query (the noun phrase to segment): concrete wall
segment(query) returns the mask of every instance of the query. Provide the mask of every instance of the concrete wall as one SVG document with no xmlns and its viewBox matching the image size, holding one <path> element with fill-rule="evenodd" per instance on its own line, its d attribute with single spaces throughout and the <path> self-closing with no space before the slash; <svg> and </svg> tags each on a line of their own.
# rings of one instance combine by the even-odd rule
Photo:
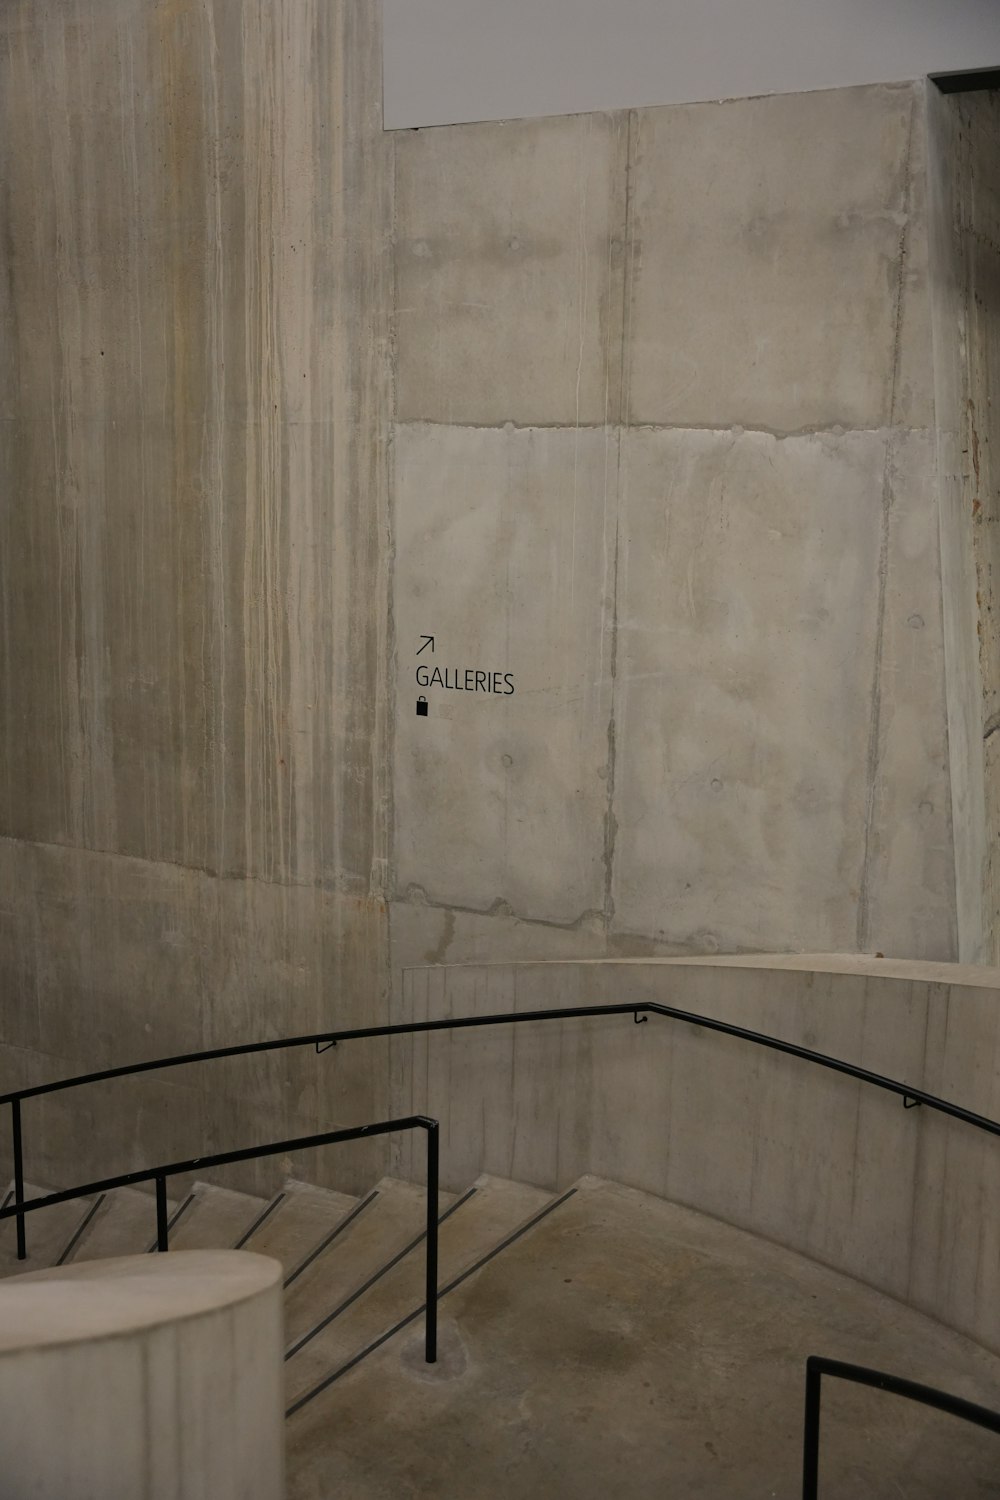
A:
<svg viewBox="0 0 1000 1500">
<path fill-rule="evenodd" d="M 750 950 L 847 950 L 950 959 L 985 931 L 978 872 L 952 821 L 986 784 L 949 759 L 967 647 L 971 546 L 952 594 L 940 571 L 955 550 L 938 516 L 947 359 L 958 342 L 929 269 L 945 201 L 938 130 L 928 198 L 928 94 L 908 84 L 403 133 L 381 132 L 378 5 L 167 0 L 14 0 L 0 16 L 2 331 L 0 571 L 4 659 L 0 698 L 0 1049 L 10 1085 L 164 1053 L 381 1019 L 411 963 Z M 46 1182 L 381 1116 L 390 1102 L 387 1050 L 352 1048 L 350 1071 L 295 1055 L 151 1078 L 28 1108 L 29 1174 Z M 358 1187 L 385 1163 L 379 1148 L 358 1147 L 297 1169 Z"/>
<path fill-rule="evenodd" d="M 1000 351 L 1000 168 L 1000 108 L 996 91 L 931 97 L 933 215 L 931 239 L 943 589 L 960 943 L 961 956 L 971 961 L 996 962 L 1000 956 L 1000 873 L 996 846 L 1000 833 L 1000 750 L 995 732 L 1000 725 L 1000 604 L 994 572 L 1000 561 L 1000 468 L 1000 404 L 996 401 Z"/>
<path fill-rule="evenodd" d="M 1 1041 L 10 1082 L 243 1038 L 308 1031 L 379 1014 L 384 988 L 386 819 L 384 692 L 389 298 L 390 144 L 381 133 L 379 7 L 351 0 L 197 4 L 194 0 L 13 1 L 0 15 L 0 204 L 5 272 L 0 281 L 0 487 L 4 668 L 0 685 Z M 29 1170 L 49 1179 L 98 1158 L 119 1168 L 177 1148 L 247 1143 L 382 1113 L 385 1070 L 364 1056 L 336 1102 L 321 1095 L 323 1074 L 292 1060 L 152 1081 L 112 1101 L 41 1106 L 31 1112 Z M 362 1146 L 350 1177 L 366 1181 L 381 1158 Z"/>
<path fill-rule="evenodd" d="M 937 506 L 925 87 L 919 84 L 403 133 L 395 137 L 396 366 L 393 604 L 396 649 L 394 970 L 411 961 L 509 956 L 514 923 L 519 953 L 823 950 L 954 958 L 957 944 Z M 512 695 L 464 691 L 466 668 L 511 674 Z M 415 714 L 425 662 L 452 673 L 427 689 L 428 717 Z"/>
<path fill-rule="evenodd" d="M 467 1183 L 480 1170 L 560 1189 L 588 1171 L 667 1197 L 753 1231 L 859 1278 L 1000 1350 L 1000 1207 L 996 1194 L 998 1140 L 924 1107 L 907 1110 L 896 1096 L 799 1060 L 684 1023 L 654 1017 L 637 1026 L 629 1015 L 400 1038 L 394 1044 L 394 1108 L 427 1110 L 441 1119 L 443 1176 L 451 1187 Z M 663 1003 L 770 1034 L 912 1084 L 992 1118 L 1000 1117 L 1000 970 L 854 958 L 763 956 L 725 959 L 476 964 L 406 969 L 396 1012 L 400 1020 L 643 1001 Z M 405 1143 L 397 1167 L 419 1176 L 419 1153 Z"/>
</svg>

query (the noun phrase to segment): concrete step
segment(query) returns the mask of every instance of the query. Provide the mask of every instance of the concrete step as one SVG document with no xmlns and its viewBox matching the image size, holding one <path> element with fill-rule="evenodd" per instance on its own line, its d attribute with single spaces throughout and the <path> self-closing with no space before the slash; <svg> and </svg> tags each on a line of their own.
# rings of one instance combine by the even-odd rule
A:
<svg viewBox="0 0 1000 1500">
<path fill-rule="evenodd" d="M 424 1302 L 425 1248 L 422 1240 L 346 1306 L 333 1302 L 313 1327 L 319 1330 L 309 1337 L 310 1330 L 290 1337 L 286 1368 L 286 1399 L 290 1408 L 329 1377 L 359 1359 L 401 1321 L 411 1317 Z M 441 1224 L 439 1240 L 439 1286 L 444 1286 L 489 1254 L 510 1234 L 554 1200 L 551 1192 L 485 1175 L 477 1180 L 471 1193 L 458 1199 Z"/>
<path fill-rule="evenodd" d="M 62 1263 L 87 1261 L 96 1259 L 139 1254 L 147 1251 L 156 1240 L 156 1206 L 154 1193 L 131 1187 L 122 1187 L 106 1194 L 93 1216 L 84 1224 L 84 1215 L 78 1213 L 78 1223 L 58 1254 Z M 172 1218 L 181 1205 L 168 1198 L 168 1212 Z"/>
<path fill-rule="evenodd" d="M 313 1252 L 333 1229 L 350 1213 L 358 1201 L 351 1196 L 288 1179 L 272 1204 L 271 1210 L 249 1236 L 240 1235 L 239 1248 L 273 1257 L 281 1262 L 288 1277 Z"/>
<path fill-rule="evenodd" d="M 395 1500 L 399 1495 L 475 1500 L 511 1495 L 523 1500 L 691 1497 L 719 1500 L 800 1494 L 805 1360 L 813 1352 L 880 1369 L 1000 1410 L 1000 1358 L 899 1302 L 758 1237 L 632 1189 L 586 1177 L 560 1206 L 442 1299 L 438 1366 L 422 1365 L 419 1320 L 353 1367 L 295 1413 L 288 1422 L 287 1500 L 342 1493 L 356 1500 Z M 969 1500 L 1000 1495 L 1000 1437 L 892 1395 L 824 1380 L 820 1494 L 854 1500 Z M 476 1199 L 453 1215 L 457 1226 Z"/>
<path fill-rule="evenodd" d="M 386 1177 L 378 1183 L 372 1193 L 361 1200 L 353 1218 L 317 1258 L 287 1285 L 285 1311 L 286 1342 L 290 1346 L 369 1282 L 424 1231 L 426 1224 L 426 1191 L 422 1186 Z M 439 1193 L 439 1213 L 444 1213 L 456 1200 L 455 1194 Z"/>
<path fill-rule="evenodd" d="M 14 1218 L 0 1221 L 0 1275 L 7 1276 L 50 1267 L 56 1263 L 74 1232 L 97 1200 L 91 1198 L 71 1200 L 27 1215 L 25 1221 L 28 1256 L 26 1260 L 19 1262 L 16 1257 L 16 1227 Z M 42 1197 L 55 1189 L 25 1183 L 25 1200 Z M 13 1191 L 11 1184 L 6 1191 Z"/>
<path fill-rule="evenodd" d="M 191 1204 L 169 1234 L 169 1245 L 172 1250 L 218 1249 L 231 1248 L 247 1234 L 267 1205 L 267 1200 L 254 1195 L 228 1189 L 198 1180 L 193 1186 Z"/>
</svg>

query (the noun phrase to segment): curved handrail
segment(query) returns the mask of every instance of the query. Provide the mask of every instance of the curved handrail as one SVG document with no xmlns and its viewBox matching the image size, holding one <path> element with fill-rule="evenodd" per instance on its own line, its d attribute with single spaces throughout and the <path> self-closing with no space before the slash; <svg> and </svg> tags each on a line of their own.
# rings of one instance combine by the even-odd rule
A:
<svg viewBox="0 0 1000 1500">
<path fill-rule="evenodd" d="M 120 1077 L 221 1058 L 315 1045 L 317 1051 L 349 1041 L 501 1025 L 631 1014 L 637 1023 L 652 1015 L 683 1022 L 751 1042 L 856 1079 L 901 1097 L 905 1106 L 922 1105 L 1000 1137 L 1000 1123 L 912 1085 L 806 1047 L 731 1023 L 656 1002 L 622 1003 L 456 1017 L 316 1033 L 205 1050 L 101 1070 L 0 1095 L 0 1105 L 11 1104 L 16 1209 L 23 1204 L 23 1152 L 21 1134 L 21 1100 Z M 18 1213 L 18 1259 L 25 1259 L 23 1214 Z"/>
<path fill-rule="evenodd" d="M 223 1165 L 330 1144 L 340 1143 L 412 1129 L 424 1129 L 427 1136 L 427 1175 L 425 1357 L 427 1363 L 435 1363 L 437 1346 L 439 1166 L 439 1122 L 427 1116 L 413 1115 L 362 1126 L 331 1131 L 169 1163 L 79 1185 L 0 1208 L 0 1221 L 15 1216 L 22 1225 L 24 1214 L 52 1205 L 110 1191 L 120 1187 L 154 1181 L 156 1190 L 157 1251 L 168 1250 L 168 1227 L 166 1184 L 169 1177 L 219 1165 Z"/>
<path fill-rule="evenodd" d="M 807 1358 L 803 1450 L 803 1477 L 802 1500 L 817 1500 L 821 1396 L 821 1376 L 826 1375 L 892 1393 L 953 1415 L 1000 1434 L 1000 1413 L 946 1392 L 884 1372 L 821 1356 L 812 1355 Z"/>
</svg>

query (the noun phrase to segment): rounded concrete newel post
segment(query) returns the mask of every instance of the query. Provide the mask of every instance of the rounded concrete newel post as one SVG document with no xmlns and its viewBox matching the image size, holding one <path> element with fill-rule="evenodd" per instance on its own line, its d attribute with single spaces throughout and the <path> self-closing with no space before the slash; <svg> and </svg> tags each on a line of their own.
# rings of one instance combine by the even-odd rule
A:
<svg viewBox="0 0 1000 1500">
<path fill-rule="evenodd" d="M 266 1257 L 237 1251 L 183 1251 L 96 1261 L 12 1277 L 0 1283 L 0 1492 L 6 1500 L 207 1500 L 282 1500 L 284 1467 L 282 1271 L 279 1263 Z"/>
</svg>

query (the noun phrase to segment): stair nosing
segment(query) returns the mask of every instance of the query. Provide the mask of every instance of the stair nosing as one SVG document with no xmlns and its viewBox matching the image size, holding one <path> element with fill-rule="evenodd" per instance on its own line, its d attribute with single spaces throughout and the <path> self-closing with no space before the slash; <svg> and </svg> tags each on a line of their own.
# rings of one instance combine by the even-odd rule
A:
<svg viewBox="0 0 1000 1500">
<path fill-rule="evenodd" d="M 325 1252 L 334 1242 L 357 1218 L 379 1195 L 378 1189 L 373 1189 L 365 1198 L 357 1202 L 352 1208 L 305 1257 L 283 1282 L 283 1289 L 287 1290 L 321 1254 Z"/>
<path fill-rule="evenodd" d="M 427 1308 L 424 1302 L 345 1363 L 296 1400 L 286 1409 L 285 1418 L 289 1419 L 311 1401 L 420 1316 Z M 565 1193 L 554 1199 L 502 1240 L 491 1250 L 438 1291 L 438 1304 L 468 1278 L 487 1264 L 577 1193 L 577 1187 L 571 1187 Z"/>
<path fill-rule="evenodd" d="M 425 1239 L 426 1227 L 398 1252 L 361 1286 L 357 1288 L 334 1309 L 291 1345 L 284 1355 L 286 1363 L 307 1344 L 357 1301 Z M 478 1189 L 471 1186 L 467 1192 L 450 1205 L 438 1219 L 439 1226 L 475 1195 Z"/>
<path fill-rule="evenodd" d="M 54 1264 L 58 1268 L 67 1261 L 96 1214 L 107 1197 L 107 1193 L 102 1192 L 86 1210 L 81 1220 L 72 1233 L 69 1240 Z"/>
</svg>

